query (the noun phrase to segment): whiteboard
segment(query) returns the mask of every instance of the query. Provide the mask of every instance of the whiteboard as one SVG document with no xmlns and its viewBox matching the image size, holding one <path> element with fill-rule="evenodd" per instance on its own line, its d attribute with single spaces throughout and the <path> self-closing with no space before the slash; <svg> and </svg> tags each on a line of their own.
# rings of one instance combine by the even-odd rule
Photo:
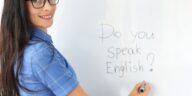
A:
<svg viewBox="0 0 192 96">
<path fill-rule="evenodd" d="M 0 2 L 0 19 L 2 16 L 1 17 L 2 14 L 2 10 L 4 1 L 2 0 Z M 1 18 L 0 20 L 1 22 Z"/>
<path fill-rule="evenodd" d="M 149 96 L 192 96 L 192 88 L 190 87 L 192 84 L 192 77 L 190 77 L 190 73 L 192 73 L 191 67 L 192 59 L 192 44 L 189 43 L 192 41 L 192 0 L 60 0 L 55 17 L 54 25 L 50 28 L 49 32 L 52 36 L 55 45 L 58 49 L 66 58 L 74 68 L 81 85 L 90 96 L 127 96 L 137 82 L 140 82 L 144 80 L 148 81 L 151 85 L 152 89 Z"/>
</svg>

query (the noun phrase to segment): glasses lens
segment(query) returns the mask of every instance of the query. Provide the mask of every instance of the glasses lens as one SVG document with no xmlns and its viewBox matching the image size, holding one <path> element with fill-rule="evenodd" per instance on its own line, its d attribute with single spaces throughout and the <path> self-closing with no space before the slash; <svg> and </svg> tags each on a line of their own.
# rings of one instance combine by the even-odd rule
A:
<svg viewBox="0 0 192 96">
<path fill-rule="evenodd" d="M 32 0 L 32 3 L 35 8 L 40 8 L 44 6 L 44 4 L 45 0 Z"/>
<path fill-rule="evenodd" d="M 52 5 L 56 5 L 57 4 L 59 0 L 49 0 L 49 3 Z"/>
</svg>

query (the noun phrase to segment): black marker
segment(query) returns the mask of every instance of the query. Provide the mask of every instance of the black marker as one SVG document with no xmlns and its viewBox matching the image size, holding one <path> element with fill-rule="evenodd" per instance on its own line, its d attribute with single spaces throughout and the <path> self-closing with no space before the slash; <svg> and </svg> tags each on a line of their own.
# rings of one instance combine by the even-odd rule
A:
<svg viewBox="0 0 192 96">
<path fill-rule="evenodd" d="M 143 93 L 145 90 L 146 83 L 144 82 L 142 82 L 140 87 L 139 90 L 140 93 Z"/>
</svg>

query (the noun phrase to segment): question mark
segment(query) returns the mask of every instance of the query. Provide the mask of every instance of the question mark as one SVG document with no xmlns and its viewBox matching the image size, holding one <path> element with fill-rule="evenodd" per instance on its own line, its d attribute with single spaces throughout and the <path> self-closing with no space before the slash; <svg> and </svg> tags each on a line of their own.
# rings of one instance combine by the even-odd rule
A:
<svg viewBox="0 0 192 96">
<path fill-rule="evenodd" d="M 151 67 L 152 67 L 153 64 L 155 60 L 155 54 L 154 53 L 150 53 L 148 54 L 146 59 L 148 60 L 146 61 L 150 61 L 150 63 Z M 151 73 L 153 70 L 153 68 L 151 68 L 150 69 Z"/>
</svg>

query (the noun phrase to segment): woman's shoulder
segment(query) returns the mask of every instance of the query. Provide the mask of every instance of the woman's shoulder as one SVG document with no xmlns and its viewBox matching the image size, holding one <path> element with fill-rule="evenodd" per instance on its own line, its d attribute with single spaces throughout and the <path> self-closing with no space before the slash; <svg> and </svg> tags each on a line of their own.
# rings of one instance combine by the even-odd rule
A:
<svg viewBox="0 0 192 96">
<path fill-rule="evenodd" d="M 54 50 L 54 46 L 53 45 L 48 43 L 44 41 L 29 41 L 29 42 L 25 48 L 24 53 L 24 55 L 30 56 L 34 56 L 38 54 L 49 53 L 53 51 Z"/>
</svg>

